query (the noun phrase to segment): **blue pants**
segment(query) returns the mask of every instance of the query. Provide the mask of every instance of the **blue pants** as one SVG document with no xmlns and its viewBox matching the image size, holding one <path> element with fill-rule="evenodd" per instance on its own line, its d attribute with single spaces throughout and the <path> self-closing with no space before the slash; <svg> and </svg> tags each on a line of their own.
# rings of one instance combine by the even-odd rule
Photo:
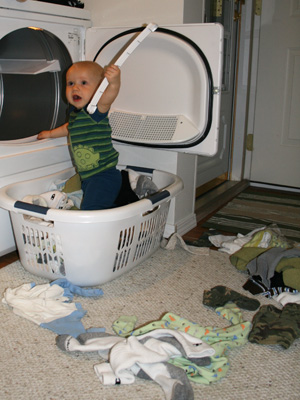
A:
<svg viewBox="0 0 300 400">
<path fill-rule="evenodd" d="M 82 181 L 83 199 L 81 206 L 81 210 L 96 210 L 107 209 L 115 207 L 115 201 L 120 191 L 122 182 L 121 172 L 115 168 L 111 168 L 105 171 L 104 171 Z"/>
</svg>

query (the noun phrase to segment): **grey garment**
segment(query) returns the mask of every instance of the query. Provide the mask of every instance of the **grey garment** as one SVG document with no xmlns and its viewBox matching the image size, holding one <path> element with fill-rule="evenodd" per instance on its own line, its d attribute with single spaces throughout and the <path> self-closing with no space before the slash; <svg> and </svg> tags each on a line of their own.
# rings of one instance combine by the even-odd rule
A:
<svg viewBox="0 0 300 400">
<path fill-rule="evenodd" d="M 116 335 L 112 335 L 105 332 L 84 332 L 76 337 L 77 341 L 82 345 L 84 345 L 85 344 L 87 340 L 97 338 L 101 339 L 102 338 L 115 336 Z M 65 351 L 69 351 L 68 346 L 68 342 L 72 336 L 65 334 L 61 334 L 63 335 L 58 335 L 56 338 L 56 344 L 61 350 Z"/>
<path fill-rule="evenodd" d="M 194 393 L 190 382 L 188 379 L 184 370 L 171 364 L 167 363 L 162 363 L 165 367 L 166 371 L 170 378 L 165 375 L 157 376 L 155 381 L 161 386 L 165 393 L 166 399 L 173 400 L 194 400 Z M 145 364 L 139 371 L 136 376 L 140 378 L 150 380 L 154 380 L 147 374 L 147 367 Z"/>
<path fill-rule="evenodd" d="M 138 178 L 137 182 L 135 190 L 134 190 L 136 194 L 140 199 L 146 196 L 148 196 L 157 192 L 159 190 L 158 189 L 155 183 L 149 178 L 143 175 L 142 175 Z"/>
<path fill-rule="evenodd" d="M 60 349 L 64 351 L 68 351 L 68 343 L 72 336 L 65 334 L 64 334 L 56 337 L 56 344 Z"/>
<path fill-rule="evenodd" d="M 85 344 L 87 340 L 97 338 L 102 338 L 116 336 L 105 332 L 86 332 L 81 334 L 77 337 L 77 339 L 80 344 L 84 345 Z"/>
<path fill-rule="evenodd" d="M 183 347 L 174 337 L 169 337 L 165 336 L 167 337 L 159 337 L 158 341 L 159 340 L 168 343 L 172 345 L 178 350 L 179 350 L 182 355 L 182 357 L 184 357 L 192 363 L 197 365 L 198 366 L 207 366 L 211 364 L 211 359 L 209 356 L 193 358 L 187 356 Z M 143 344 L 146 343 L 149 339 L 148 337 L 139 341 Z"/>
<path fill-rule="evenodd" d="M 257 275 L 261 277 L 264 285 L 270 288 L 270 280 L 274 275 L 276 267 L 282 258 L 289 258 L 300 257 L 300 250 L 294 248 L 286 250 L 279 247 L 275 247 L 266 251 L 262 254 L 256 258 L 252 260 L 247 264 L 247 268 L 251 276 Z"/>
<path fill-rule="evenodd" d="M 58 348 L 63 351 L 74 351 L 70 349 L 70 343 L 75 339 L 79 345 L 85 346 L 88 340 L 93 339 L 100 339 L 111 338 L 116 340 L 114 344 L 114 341 L 110 341 L 110 345 L 106 349 L 105 345 L 100 347 L 98 351 L 99 355 L 101 350 L 101 357 L 106 360 L 108 360 L 110 349 L 116 342 L 124 340 L 123 338 L 104 332 L 86 332 L 79 335 L 75 338 L 66 334 L 56 336 L 56 344 Z M 83 349 L 79 351 L 84 351 Z"/>
</svg>

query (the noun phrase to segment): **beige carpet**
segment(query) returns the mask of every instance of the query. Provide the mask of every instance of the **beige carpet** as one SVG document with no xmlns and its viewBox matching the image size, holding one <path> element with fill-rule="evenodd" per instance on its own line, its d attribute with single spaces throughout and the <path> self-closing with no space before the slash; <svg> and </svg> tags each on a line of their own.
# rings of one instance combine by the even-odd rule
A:
<svg viewBox="0 0 300 400">
<path fill-rule="evenodd" d="M 247 276 L 231 266 L 227 254 L 212 251 L 207 255 L 193 255 L 178 247 L 173 250 L 160 249 L 141 265 L 116 280 L 103 285 L 104 296 L 97 299 L 75 297 L 88 312 L 82 321 L 85 327 L 105 327 L 107 332 L 113 333 L 111 325 L 120 315 L 135 315 L 138 319 L 138 326 L 159 319 L 167 312 L 172 312 L 204 326 L 227 327 L 229 323 L 216 314 L 214 310 L 204 306 L 202 302 L 203 291 L 217 285 L 224 285 L 248 295 L 242 288 Z M 160 386 L 153 382 L 137 379 L 133 385 L 102 386 L 94 372 L 93 365 L 99 363 L 99 356 L 93 353 L 64 353 L 55 346 L 55 334 L 21 317 L 15 315 L 7 305 L 0 303 L 1 316 L 0 347 L 1 368 L 0 373 L 0 398 L 4 400 L 30 399 L 49 400 L 90 400 L 103 399 L 108 400 L 141 399 L 145 400 L 164 399 L 164 394 Z M 266 346 L 248 343 L 229 352 L 230 369 L 225 378 L 214 384 L 206 385 L 192 383 L 195 399 L 267 399 L 300 399 L 300 371 L 299 354 L 300 341 L 298 338 L 289 349 L 285 350 L 278 346 Z M 7 287 L 14 288 L 24 283 L 33 281 L 39 284 L 46 281 L 26 272 L 18 261 L 0 270 L 0 285 L 1 297 Z M 281 308 L 278 302 L 261 297 L 257 297 L 262 304 L 273 304 Z M 243 310 L 244 320 L 252 320 L 254 312 Z"/>
</svg>

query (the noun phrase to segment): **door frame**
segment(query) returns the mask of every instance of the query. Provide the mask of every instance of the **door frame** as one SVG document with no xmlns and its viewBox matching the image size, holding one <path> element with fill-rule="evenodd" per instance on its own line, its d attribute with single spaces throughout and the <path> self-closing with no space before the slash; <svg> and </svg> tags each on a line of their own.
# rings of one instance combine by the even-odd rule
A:
<svg viewBox="0 0 300 400">
<path fill-rule="evenodd" d="M 216 180 L 227 180 L 229 175 L 230 169 L 231 150 L 232 136 L 235 92 L 236 88 L 236 83 L 238 47 L 239 27 L 240 23 L 236 17 L 239 13 L 241 8 L 240 3 L 234 0 L 229 0 L 222 2 L 205 0 L 205 11 L 203 17 L 203 22 L 208 23 L 221 23 L 224 27 L 223 71 L 222 82 L 219 95 L 221 96 L 220 117 L 218 147 L 216 154 L 210 157 L 204 156 L 198 156 L 197 163 L 196 196 L 198 196 L 202 189 L 208 184 Z"/>
<path fill-rule="evenodd" d="M 247 133 L 253 131 L 255 102 L 256 88 L 256 77 L 258 58 L 259 35 L 260 27 L 260 13 L 256 6 L 256 0 L 247 0 L 242 6 L 240 26 L 239 61 L 239 65 L 237 75 L 234 122 L 232 140 L 232 147 L 230 172 L 229 179 L 232 181 L 240 181 L 243 179 L 249 180 L 250 174 L 251 159 L 249 156 L 250 151 L 247 151 Z"/>
</svg>

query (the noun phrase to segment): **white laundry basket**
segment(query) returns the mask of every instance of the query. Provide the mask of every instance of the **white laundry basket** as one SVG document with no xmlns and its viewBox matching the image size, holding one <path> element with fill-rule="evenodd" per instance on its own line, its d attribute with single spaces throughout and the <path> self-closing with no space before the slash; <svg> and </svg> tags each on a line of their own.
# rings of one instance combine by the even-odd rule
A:
<svg viewBox="0 0 300 400">
<path fill-rule="evenodd" d="M 21 263 L 25 269 L 34 274 L 53 280 L 60 278 L 65 278 L 76 285 L 85 286 L 91 286 L 98 285 L 116 278 L 140 263 L 156 251 L 160 244 L 164 231 L 171 198 L 178 194 L 183 188 L 182 180 L 178 176 L 158 170 L 142 170 L 142 174 L 151 176 L 153 181 L 159 189 L 157 193 L 149 197 L 128 205 L 112 209 L 95 211 L 57 210 L 25 203 L 21 201 L 28 194 L 39 194 L 49 191 L 52 183 L 58 180 L 70 178 L 75 172 L 72 167 L 61 172 L 43 177 L 9 185 L 0 189 L 0 206 L 10 212 L 11 219 Z M 126 168 L 119 165 L 120 169 Z"/>
</svg>

